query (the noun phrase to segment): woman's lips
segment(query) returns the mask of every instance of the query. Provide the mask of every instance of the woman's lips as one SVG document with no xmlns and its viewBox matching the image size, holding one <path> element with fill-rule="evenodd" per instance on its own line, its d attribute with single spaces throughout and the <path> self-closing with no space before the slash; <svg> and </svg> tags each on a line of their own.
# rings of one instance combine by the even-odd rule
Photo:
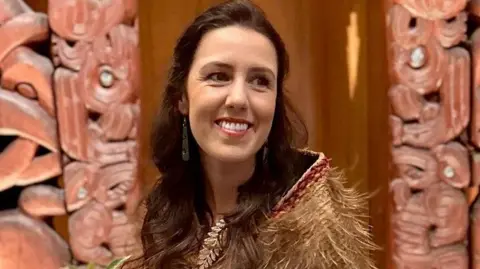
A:
<svg viewBox="0 0 480 269">
<path fill-rule="evenodd" d="M 229 118 L 229 119 L 224 118 L 215 121 L 216 125 L 220 128 L 220 130 L 230 136 L 242 136 L 246 134 L 251 127 L 252 125 L 250 122 L 242 119 L 233 119 Z"/>
</svg>

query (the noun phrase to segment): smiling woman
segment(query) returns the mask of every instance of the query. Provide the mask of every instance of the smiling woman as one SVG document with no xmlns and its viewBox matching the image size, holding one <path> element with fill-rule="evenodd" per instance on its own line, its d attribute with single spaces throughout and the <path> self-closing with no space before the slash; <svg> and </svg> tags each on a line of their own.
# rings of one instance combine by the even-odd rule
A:
<svg viewBox="0 0 480 269">
<path fill-rule="evenodd" d="M 204 156 L 221 163 L 243 162 L 252 171 L 255 161 L 255 154 L 266 140 L 272 125 L 275 109 L 275 102 L 277 94 L 276 78 L 278 69 L 275 48 L 268 38 L 258 32 L 242 26 L 231 26 L 213 30 L 205 34 L 197 49 L 187 80 L 187 91 L 179 105 L 181 113 L 188 116 L 192 133 Z"/>
<path fill-rule="evenodd" d="M 284 81 L 288 71 L 288 57 L 282 39 L 259 8 L 245 0 L 233 0 L 210 8 L 202 14 L 187 28 L 175 47 L 172 66 L 152 137 L 153 159 L 162 176 L 148 197 L 141 235 L 143 246 L 143 256 L 139 258 L 142 268 L 221 268 L 238 269 L 271 268 L 358 268 L 362 269 L 373 268 L 368 252 L 373 248 L 365 225 L 359 218 L 365 200 L 353 190 L 344 188 L 341 174 L 330 167 L 328 159 L 321 153 L 298 149 L 299 134 L 306 134 L 303 124 L 293 126 L 292 122 L 301 122 L 289 105 L 284 89 Z"/>
</svg>

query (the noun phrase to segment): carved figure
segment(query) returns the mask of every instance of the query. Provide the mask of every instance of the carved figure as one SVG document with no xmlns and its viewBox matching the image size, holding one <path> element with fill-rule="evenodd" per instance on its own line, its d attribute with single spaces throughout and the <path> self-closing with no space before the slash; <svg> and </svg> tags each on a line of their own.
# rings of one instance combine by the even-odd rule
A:
<svg viewBox="0 0 480 269">
<path fill-rule="evenodd" d="M 388 14 L 388 27 L 392 37 L 390 44 L 392 59 L 392 85 L 389 91 L 392 111 L 390 122 L 392 133 L 392 156 L 397 171 L 395 179 L 390 184 L 395 206 L 392 215 L 394 248 L 393 259 L 396 268 L 432 268 L 469 268 L 469 256 L 467 243 L 467 233 L 469 226 L 469 202 L 464 191 L 472 182 L 469 146 L 461 137 L 466 131 L 470 121 L 471 101 L 470 70 L 471 62 L 469 52 L 459 44 L 467 39 L 466 0 L 425 1 L 396 0 Z M 473 110 L 477 106 L 474 101 Z"/>
<path fill-rule="evenodd" d="M 25 186 L 18 201 L 19 209 L 0 211 L 0 242 L 9 242 L 0 245 L 0 268 L 17 268 L 22 269 L 33 268 L 56 269 L 69 263 L 71 258 L 67 243 L 50 227 L 42 221 L 43 217 L 65 214 L 64 197 L 63 190 L 52 186 L 42 185 L 28 186 L 33 184 L 42 182 L 60 175 L 62 171 L 61 162 L 61 151 L 59 147 L 52 84 L 53 65 L 50 60 L 36 51 L 30 44 L 49 41 L 49 29 L 46 15 L 34 12 L 20 0 L 5 0 L 0 2 L 0 68 L 1 72 L 0 83 L 0 137 L 2 144 L 7 143 L 6 147 L 0 153 L 0 192 L 14 186 Z"/>
<path fill-rule="evenodd" d="M 105 265 L 114 258 L 131 254 L 139 245 L 134 239 L 134 227 L 124 209 L 127 195 L 131 191 L 136 171 L 137 124 L 139 113 L 138 86 L 138 26 L 136 1 L 130 0 L 98 1 L 94 0 L 49 0 L 49 15 L 34 12 L 21 0 L 0 0 L 0 136 L 2 145 L 7 144 L 0 154 L 0 192 L 15 186 L 25 186 L 18 200 L 18 209 L 0 212 L 0 241 L 12 243 L 0 246 L 0 267 L 57 269 L 72 263 L 71 252 L 77 261 Z M 69 214 L 69 245 L 42 220 L 46 217 Z M 31 44 L 47 44 L 51 42 L 52 60 L 38 53 Z M 37 184 L 61 175 L 63 176 L 63 187 Z"/>
<path fill-rule="evenodd" d="M 471 233 L 472 267 L 476 269 L 480 268 L 480 228 L 478 220 L 480 216 L 479 205 L 480 201 L 478 196 L 480 183 L 480 161 L 478 149 L 480 148 L 480 104 L 478 100 L 480 97 L 479 86 L 480 88 L 480 67 L 479 63 L 480 57 L 480 31 L 478 27 L 473 33 L 470 39 L 471 43 L 473 81 L 472 90 L 472 99 L 475 100 L 472 104 L 472 117 L 471 121 L 469 142 L 474 146 L 471 153 L 472 171 L 472 195 L 470 195 L 471 207 L 472 214 Z M 469 10 L 474 19 L 475 17 L 477 28 L 480 16 L 480 1 L 472 1 Z"/>
<path fill-rule="evenodd" d="M 65 197 L 68 211 L 72 214 L 69 219 L 70 245 L 75 258 L 83 262 L 92 262 L 103 265 L 108 264 L 113 258 L 123 256 L 135 247 L 133 228 L 124 211 L 127 195 L 131 190 L 135 176 L 137 152 L 136 146 L 137 124 L 139 113 L 138 86 L 139 82 L 138 63 L 138 35 L 135 25 L 135 1 L 118 0 L 101 2 L 90 0 L 49 0 L 49 21 L 54 33 L 52 37 L 52 52 L 55 65 L 54 81 L 61 148 L 69 156 L 69 162 L 65 167 Z"/>
</svg>

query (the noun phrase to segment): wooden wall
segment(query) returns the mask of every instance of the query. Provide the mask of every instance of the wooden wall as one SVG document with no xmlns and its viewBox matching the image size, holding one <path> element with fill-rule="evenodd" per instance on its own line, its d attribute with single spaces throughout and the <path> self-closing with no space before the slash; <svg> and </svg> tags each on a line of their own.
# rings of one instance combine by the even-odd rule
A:
<svg viewBox="0 0 480 269">
<path fill-rule="evenodd" d="M 47 13 L 48 1 L 49 0 L 24 0 L 26 4 L 28 4 L 34 11 L 39 12 Z"/>
<path fill-rule="evenodd" d="M 373 195 L 370 205 L 371 222 L 375 239 L 384 249 L 375 254 L 379 268 L 387 268 L 388 201 L 388 131 L 387 119 L 388 111 L 386 93 L 388 85 L 385 52 L 385 38 L 383 0 L 352 0 L 330 1 L 306 0 L 255 0 L 265 11 L 286 42 L 291 58 L 291 73 L 287 85 L 294 102 L 306 121 L 310 134 L 309 147 L 324 152 L 333 159 L 334 164 L 346 170 L 350 183 Z M 148 140 L 151 128 L 151 121 L 161 98 L 167 70 L 175 41 L 194 16 L 220 0 L 181 0 L 169 1 L 141 0 L 140 5 L 140 39 L 141 45 L 143 85 L 141 93 L 142 109 L 142 118 L 140 140 L 140 178 L 147 186 L 156 177 L 156 171 L 149 161 Z"/>
</svg>

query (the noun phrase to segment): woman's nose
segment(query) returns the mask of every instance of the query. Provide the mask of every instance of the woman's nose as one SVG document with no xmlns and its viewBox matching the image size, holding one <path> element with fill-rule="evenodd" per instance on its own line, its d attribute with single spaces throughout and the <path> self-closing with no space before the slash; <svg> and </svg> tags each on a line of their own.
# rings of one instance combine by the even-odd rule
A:
<svg viewBox="0 0 480 269">
<path fill-rule="evenodd" d="M 247 85 L 242 81 L 238 81 L 233 84 L 230 87 L 226 101 L 226 105 L 227 107 L 243 109 L 247 108 L 248 104 L 247 89 Z"/>
</svg>

